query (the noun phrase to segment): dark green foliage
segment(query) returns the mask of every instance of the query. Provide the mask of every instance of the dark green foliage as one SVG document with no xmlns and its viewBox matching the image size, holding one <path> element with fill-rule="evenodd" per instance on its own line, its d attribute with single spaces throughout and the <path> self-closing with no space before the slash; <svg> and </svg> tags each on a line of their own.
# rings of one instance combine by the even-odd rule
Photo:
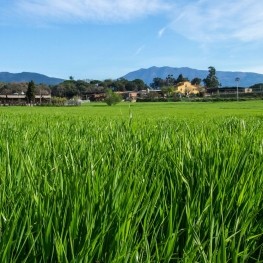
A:
<svg viewBox="0 0 263 263">
<path fill-rule="evenodd" d="M 34 103 L 35 97 L 35 89 L 36 89 L 35 85 L 33 81 L 30 81 L 28 85 L 28 87 L 26 93 L 26 98 L 28 103 L 30 104 Z"/>
<path fill-rule="evenodd" d="M 165 83 L 167 86 L 176 84 L 176 81 L 172 74 L 168 74 L 168 75 L 165 80 Z"/>
<path fill-rule="evenodd" d="M 131 91 L 137 91 L 142 90 L 147 88 L 147 87 L 143 81 L 139 79 L 136 79 L 132 81 L 127 81 L 126 79 L 126 82 L 125 89 Z M 117 82 L 118 84 L 118 81 Z"/>
<path fill-rule="evenodd" d="M 259 94 L 257 95 L 260 96 L 262 99 L 263 97 L 263 83 L 260 83 L 256 84 L 250 87 L 252 89 L 253 93 Z"/>
<path fill-rule="evenodd" d="M 21 83 L 17 82 L 15 83 L 0 83 L 0 94 L 10 94 L 8 95 L 15 94 L 26 94 L 26 92 L 28 88 L 28 83 L 22 82 Z M 51 93 L 50 87 L 44 84 L 35 84 L 34 82 L 35 86 L 35 94 L 38 95 L 43 94 L 41 95 L 46 95 Z"/>
<path fill-rule="evenodd" d="M 168 74 L 168 76 L 164 79 L 158 77 L 154 78 L 153 77 L 153 82 L 149 85 L 154 89 L 160 89 L 164 87 L 165 86 L 173 86 L 181 82 L 188 81 L 188 78 L 185 77 L 181 74 L 179 74 L 176 80 L 172 74 Z"/>
<path fill-rule="evenodd" d="M 216 69 L 214 67 L 210 66 L 209 68 L 209 72 L 207 76 L 203 81 L 204 82 L 206 87 L 209 88 L 217 88 L 219 86 L 219 82 L 216 75 Z"/>
<path fill-rule="evenodd" d="M 150 84 L 150 87 L 154 89 L 159 89 L 166 85 L 166 81 L 163 79 L 158 77 L 154 77 L 156 78 L 153 78 L 153 83 Z"/>
<path fill-rule="evenodd" d="M 187 77 L 186 79 L 182 74 L 179 74 L 178 79 L 177 77 L 176 83 L 185 82 L 183 81 L 188 81 Z"/>
<path fill-rule="evenodd" d="M 146 84 L 142 80 L 136 79 L 132 81 L 129 81 L 123 78 L 115 80 L 107 79 L 103 81 L 96 80 L 88 81 L 79 80 L 75 81 L 74 79 L 67 80 L 57 85 L 52 88 L 52 96 L 72 98 L 75 96 L 79 96 L 83 98 L 89 98 L 92 94 L 97 93 L 102 93 L 106 91 L 106 89 L 110 89 L 114 91 L 137 91 L 142 90 L 147 88 Z"/>
<path fill-rule="evenodd" d="M 202 81 L 200 78 L 196 77 L 193 79 L 192 78 L 191 84 L 194 85 L 200 85 Z"/>
<path fill-rule="evenodd" d="M 0 83 L 0 94 L 14 94 L 16 93 L 21 94 L 22 92 L 26 93 L 28 86 L 28 84 L 26 83 Z"/>
</svg>

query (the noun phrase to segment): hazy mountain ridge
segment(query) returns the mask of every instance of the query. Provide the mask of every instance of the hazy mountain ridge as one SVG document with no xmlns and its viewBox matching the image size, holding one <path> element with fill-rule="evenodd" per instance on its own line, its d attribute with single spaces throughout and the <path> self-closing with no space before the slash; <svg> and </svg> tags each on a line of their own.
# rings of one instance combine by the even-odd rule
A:
<svg viewBox="0 0 263 263">
<path fill-rule="evenodd" d="M 0 82 L 8 82 L 6 83 L 15 82 L 28 82 L 32 80 L 37 84 L 55 85 L 60 83 L 64 81 L 64 79 L 57 78 L 53 77 L 49 77 L 45 75 L 37 73 L 28 72 L 14 73 L 4 72 L 0 72 Z"/>
<path fill-rule="evenodd" d="M 196 77 L 203 79 L 208 75 L 208 70 L 202 70 L 194 69 L 187 67 L 182 67 L 178 68 L 172 67 L 155 67 L 155 66 L 145 69 L 144 68 L 131 72 L 130 72 L 122 77 L 130 81 L 136 79 L 140 79 L 144 81 L 148 85 L 153 82 L 153 78 L 159 77 L 160 78 L 165 79 L 169 74 L 176 78 L 181 74 L 191 80 Z M 256 73 L 250 72 L 242 72 L 220 71 L 215 71 L 218 79 L 222 86 L 236 86 L 235 78 L 240 78 L 239 85 L 241 87 L 248 87 L 259 83 L 263 83 L 263 74 Z M 28 72 L 14 73 L 4 72 L 0 72 L 0 82 L 28 82 L 32 80 L 37 84 L 56 85 L 64 81 L 64 79 L 53 77 L 49 77 L 45 75 L 37 73 Z"/>
<path fill-rule="evenodd" d="M 177 68 L 171 67 L 151 67 L 147 69 L 143 68 L 129 73 L 122 77 L 128 80 L 140 79 L 144 81 L 148 85 L 153 82 L 153 78 L 159 77 L 160 78 L 165 79 L 169 74 L 176 78 L 181 74 L 191 80 L 196 77 L 203 79 L 208 75 L 208 70 L 201 70 L 184 67 Z M 239 86 L 244 87 L 248 87 L 258 83 L 263 83 L 263 74 L 256 73 L 250 72 L 243 72 L 221 71 L 216 71 L 216 76 L 217 74 L 218 79 L 222 86 L 236 86 L 236 82 L 235 79 L 240 77 Z"/>
</svg>

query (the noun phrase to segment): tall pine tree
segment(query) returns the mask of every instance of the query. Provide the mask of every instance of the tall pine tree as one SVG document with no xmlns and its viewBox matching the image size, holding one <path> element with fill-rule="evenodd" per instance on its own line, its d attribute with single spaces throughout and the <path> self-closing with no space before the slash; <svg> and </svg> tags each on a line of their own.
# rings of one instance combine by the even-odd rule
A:
<svg viewBox="0 0 263 263">
<path fill-rule="evenodd" d="M 209 69 L 209 72 L 207 76 L 203 81 L 204 82 L 206 87 L 209 88 L 217 88 L 219 86 L 219 82 L 216 75 L 216 69 L 213 67 L 211 66 L 207 69 Z"/>
<path fill-rule="evenodd" d="M 28 85 L 28 87 L 26 93 L 26 97 L 27 101 L 31 106 L 33 102 L 34 104 L 35 98 L 35 85 L 33 81 L 34 80 L 31 80 Z"/>
</svg>

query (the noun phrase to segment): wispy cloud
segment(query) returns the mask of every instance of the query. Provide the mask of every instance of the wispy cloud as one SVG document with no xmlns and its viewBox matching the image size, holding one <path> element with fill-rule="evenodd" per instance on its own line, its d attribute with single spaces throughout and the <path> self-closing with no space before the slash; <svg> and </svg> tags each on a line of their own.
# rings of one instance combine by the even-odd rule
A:
<svg viewBox="0 0 263 263">
<path fill-rule="evenodd" d="M 163 35 L 166 29 L 166 27 L 161 28 L 158 32 L 158 36 L 160 39 Z"/>
<path fill-rule="evenodd" d="M 114 22 L 125 21 L 157 13 L 168 9 L 167 1 L 163 0 L 110 0 L 60 0 L 17 0 L 16 6 L 21 12 L 42 18 L 47 18 L 53 20 L 65 20 L 70 22 L 78 20 L 85 21 L 91 21 Z"/>
<path fill-rule="evenodd" d="M 139 55 L 145 47 L 145 45 L 140 46 L 137 50 L 136 49 L 135 55 Z"/>
<path fill-rule="evenodd" d="M 235 40 L 247 42 L 263 40 L 263 1 L 255 0 L 222 0 L 218 1 L 204 0 L 100 0 L 9 0 L 0 5 L 1 14 L 0 23 L 12 19 L 17 21 L 16 16 L 27 18 L 30 21 L 43 21 L 47 23 L 52 22 L 62 22 L 73 23 L 81 21 L 84 22 L 98 22 L 115 23 L 129 21 L 148 16 L 158 14 L 168 19 L 167 26 L 160 29 L 158 33 L 158 37 L 162 37 L 167 28 L 171 29 L 189 39 L 203 43 L 211 43 Z M 8 6 L 9 12 L 12 6 L 12 16 L 5 15 L 5 11 L 3 6 Z"/>
<path fill-rule="evenodd" d="M 256 0 L 225 0 L 217 1 L 202 0 L 198 1 L 193 1 L 181 4 L 180 6 L 173 14 L 174 19 L 172 19 L 171 26 L 175 31 L 190 39 L 202 42 L 211 42 L 222 41 L 237 40 L 246 41 L 263 40 L 263 2 Z"/>
</svg>

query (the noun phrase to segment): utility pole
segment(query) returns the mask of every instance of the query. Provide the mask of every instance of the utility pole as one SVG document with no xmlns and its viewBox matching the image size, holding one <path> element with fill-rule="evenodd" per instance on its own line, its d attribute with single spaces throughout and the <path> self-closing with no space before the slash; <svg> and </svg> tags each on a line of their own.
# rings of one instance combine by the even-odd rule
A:
<svg viewBox="0 0 263 263">
<path fill-rule="evenodd" d="M 237 78 L 235 78 L 236 83 L 237 81 L 237 88 L 236 92 L 237 98 L 237 102 L 239 99 L 238 88 L 240 79 L 238 76 Z"/>
</svg>

